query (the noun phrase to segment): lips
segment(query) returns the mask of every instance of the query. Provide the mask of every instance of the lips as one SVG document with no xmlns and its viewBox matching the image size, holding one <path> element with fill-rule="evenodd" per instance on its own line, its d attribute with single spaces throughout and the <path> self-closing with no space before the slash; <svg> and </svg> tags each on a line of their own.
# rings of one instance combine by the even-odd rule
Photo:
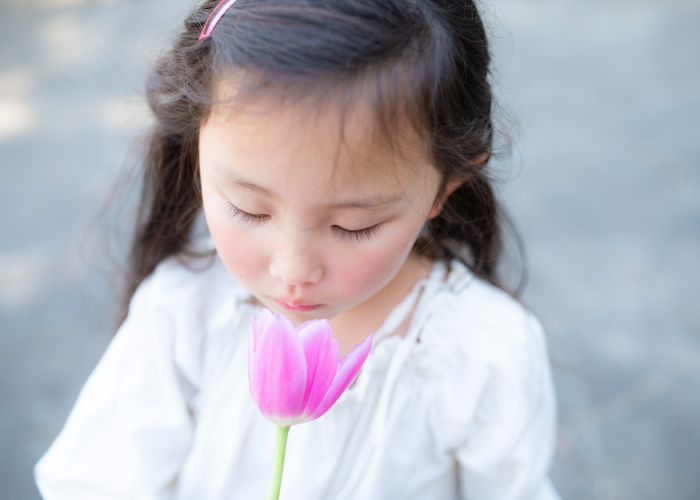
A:
<svg viewBox="0 0 700 500">
<path fill-rule="evenodd" d="M 287 301 L 273 298 L 274 302 L 279 306 L 284 309 L 289 311 L 300 312 L 306 312 L 314 310 L 319 308 L 323 306 L 323 304 L 311 304 L 305 303 L 301 301 Z"/>
</svg>

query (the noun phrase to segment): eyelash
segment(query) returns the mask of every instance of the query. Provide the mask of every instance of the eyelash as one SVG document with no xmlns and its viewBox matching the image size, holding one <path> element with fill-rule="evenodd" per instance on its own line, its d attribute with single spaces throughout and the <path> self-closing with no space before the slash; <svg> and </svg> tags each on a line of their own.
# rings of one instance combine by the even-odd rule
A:
<svg viewBox="0 0 700 500">
<path fill-rule="evenodd" d="M 331 226 L 338 231 L 343 238 L 354 238 L 356 242 L 369 239 L 377 233 L 381 224 L 381 223 L 369 227 L 357 230 L 349 230 L 336 225 Z M 229 211 L 233 217 L 240 217 L 244 222 L 259 223 L 269 220 L 270 216 L 266 214 L 252 214 L 244 211 L 229 202 Z"/>
<path fill-rule="evenodd" d="M 260 223 L 268 220 L 271 216 L 264 214 L 251 214 L 240 209 L 233 204 L 229 203 L 229 210 L 233 218 L 234 217 L 239 217 L 245 222 L 256 223 Z"/>
<path fill-rule="evenodd" d="M 340 233 L 343 238 L 354 238 L 357 243 L 365 239 L 369 240 L 372 237 L 377 233 L 381 224 L 381 223 L 363 229 L 357 230 L 348 230 L 343 228 L 339 226 L 332 226 Z"/>
</svg>

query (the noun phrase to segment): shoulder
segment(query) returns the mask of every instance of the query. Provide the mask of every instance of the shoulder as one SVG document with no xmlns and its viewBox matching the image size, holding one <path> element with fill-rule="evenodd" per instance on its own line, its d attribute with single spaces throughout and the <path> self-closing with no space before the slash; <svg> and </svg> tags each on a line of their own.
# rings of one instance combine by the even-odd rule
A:
<svg viewBox="0 0 700 500">
<path fill-rule="evenodd" d="M 174 255 L 159 263 L 153 273 L 139 286 L 132 300 L 129 313 L 136 309 L 143 307 L 165 309 L 178 316 L 193 314 L 197 316 L 220 307 L 226 302 L 247 298 L 247 292 L 230 274 L 216 254 L 201 255 L 197 256 Z"/>
<path fill-rule="evenodd" d="M 453 263 L 451 271 L 429 305 L 431 312 L 429 321 L 433 336 L 440 337 L 443 342 L 458 350 L 474 362 L 496 365 L 508 371 L 521 372 L 529 368 L 532 363 L 542 363 L 545 355 L 544 335 L 540 322 L 524 305 L 503 290 L 475 276 L 462 263 Z"/>
<path fill-rule="evenodd" d="M 431 309 L 420 338 L 425 340 L 426 350 L 439 371 L 436 410 L 447 440 L 453 447 L 463 441 L 479 422 L 488 422 L 497 434 L 516 436 L 539 414 L 545 415 L 545 420 L 550 419 L 554 402 L 548 358 L 543 330 L 538 319 L 518 301 L 502 290 L 476 277 L 462 264 L 454 264 L 448 278 L 427 306 Z"/>
<path fill-rule="evenodd" d="M 199 389 L 204 367 L 204 360 L 213 351 L 221 351 L 221 342 L 237 343 L 241 336 L 231 334 L 239 312 L 238 305 L 248 297 L 247 292 L 230 274 L 217 256 L 195 257 L 178 255 L 165 259 L 139 287 L 131 301 L 127 317 L 114 339 L 111 349 L 119 348 L 128 351 L 151 351 L 155 357 L 165 356 L 163 363 L 172 364 L 191 390 Z M 220 364 L 225 363 L 225 359 L 218 357 Z"/>
</svg>

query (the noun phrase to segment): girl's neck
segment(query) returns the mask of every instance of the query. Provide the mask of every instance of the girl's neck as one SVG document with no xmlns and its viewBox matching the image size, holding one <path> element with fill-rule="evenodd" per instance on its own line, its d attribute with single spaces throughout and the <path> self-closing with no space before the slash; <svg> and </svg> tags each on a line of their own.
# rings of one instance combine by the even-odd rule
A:
<svg viewBox="0 0 700 500">
<path fill-rule="evenodd" d="M 334 335 L 339 341 L 339 353 L 342 357 L 371 332 L 376 332 L 391 311 L 408 295 L 419 280 L 426 278 L 430 275 L 433 263 L 431 260 L 411 254 L 396 275 L 383 289 L 366 301 L 340 313 L 329 320 Z M 403 336 L 407 331 L 413 311 L 393 334 Z"/>
</svg>

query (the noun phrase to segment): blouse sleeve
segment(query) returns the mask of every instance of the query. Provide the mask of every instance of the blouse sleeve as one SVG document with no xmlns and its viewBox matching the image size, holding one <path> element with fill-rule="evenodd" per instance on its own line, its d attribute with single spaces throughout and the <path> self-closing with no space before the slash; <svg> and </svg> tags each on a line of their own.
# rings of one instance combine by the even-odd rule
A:
<svg viewBox="0 0 700 500">
<path fill-rule="evenodd" d="M 464 334 L 459 353 L 452 376 L 453 382 L 442 404 L 444 423 L 443 431 L 449 436 L 449 446 L 457 461 L 460 497 L 465 500 L 559 500 L 557 494 L 551 485 L 548 474 L 556 432 L 555 400 L 542 329 L 538 321 L 518 306 L 514 314 L 499 315 L 496 327 L 493 323 L 471 324 L 469 328 L 478 330 L 478 334 Z"/>
<path fill-rule="evenodd" d="M 49 450 L 35 466 L 35 476 L 38 488 L 45 500 L 77 500 L 158 499 L 164 496 L 173 482 L 188 451 L 193 433 L 193 422 L 188 406 L 195 392 L 195 384 L 186 367 L 179 366 L 176 359 L 183 346 L 178 346 L 178 319 L 170 312 L 165 299 L 167 293 L 153 276 L 143 283 L 132 300 L 129 315 L 84 386 L 64 428 Z"/>
</svg>

